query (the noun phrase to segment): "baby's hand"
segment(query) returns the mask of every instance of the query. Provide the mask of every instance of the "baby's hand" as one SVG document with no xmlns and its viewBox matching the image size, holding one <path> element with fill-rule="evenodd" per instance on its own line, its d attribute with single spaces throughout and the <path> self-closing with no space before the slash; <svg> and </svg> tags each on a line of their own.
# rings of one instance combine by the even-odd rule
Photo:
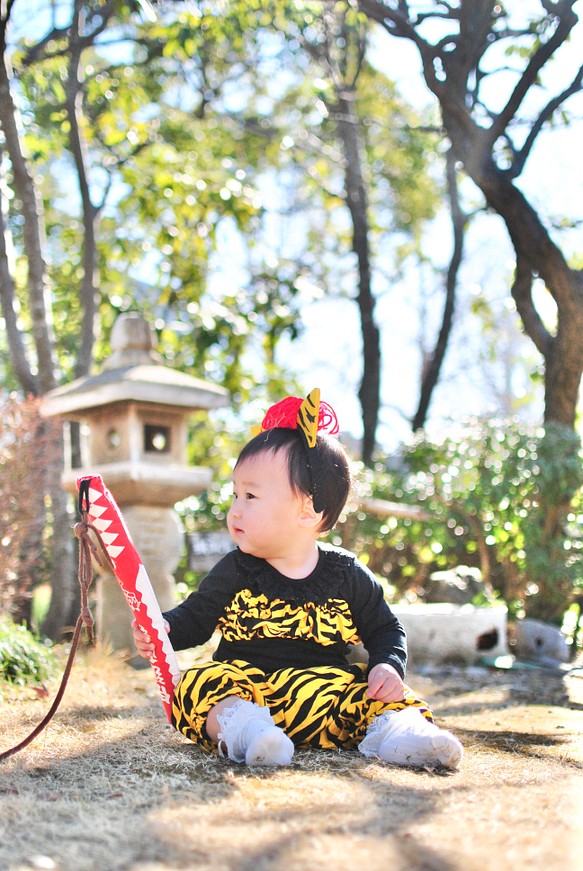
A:
<svg viewBox="0 0 583 871">
<path fill-rule="evenodd" d="M 380 663 L 372 668 L 369 674 L 368 681 L 368 695 L 372 698 L 387 703 L 401 701 L 404 697 L 404 684 L 402 679 L 394 667 L 386 663 Z"/>
<path fill-rule="evenodd" d="M 155 654 L 155 647 L 149 635 L 140 628 L 135 620 L 131 624 L 135 644 L 139 654 L 143 657 L 149 659 Z M 166 631 L 169 632 L 170 627 L 166 620 L 164 623 Z"/>
</svg>

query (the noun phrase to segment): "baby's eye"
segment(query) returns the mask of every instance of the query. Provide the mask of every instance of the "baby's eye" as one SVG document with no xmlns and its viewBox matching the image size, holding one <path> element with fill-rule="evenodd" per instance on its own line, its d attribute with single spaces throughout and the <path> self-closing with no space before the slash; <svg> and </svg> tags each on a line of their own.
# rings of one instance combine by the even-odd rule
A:
<svg viewBox="0 0 583 871">
<path fill-rule="evenodd" d="M 247 500 L 251 500 L 256 498 L 254 494 L 249 492 L 248 491 L 245 495 L 245 497 Z"/>
</svg>

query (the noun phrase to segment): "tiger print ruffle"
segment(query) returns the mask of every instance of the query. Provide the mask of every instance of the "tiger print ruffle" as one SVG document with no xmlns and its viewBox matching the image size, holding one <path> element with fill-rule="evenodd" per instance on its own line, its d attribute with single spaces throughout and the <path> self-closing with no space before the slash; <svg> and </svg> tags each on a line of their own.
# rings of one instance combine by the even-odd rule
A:
<svg viewBox="0 0 583 871">
<path fill-rule="evenodd" d="M 330 599 L 324 604 L 317 605 L 312 602 L 301 604 L 287 602 L 280 599 L 270 600 L 263 594 L 254 594 L 247 588 L 238 592 L 220 619 L 217 626 L 226 642 L 234 641 L 273 638 L 313 640 L 325 646 L 341 643 L 348 644 L 357 644 L 360 640 L 348 604 L 342 599 Z"/>
</svg>

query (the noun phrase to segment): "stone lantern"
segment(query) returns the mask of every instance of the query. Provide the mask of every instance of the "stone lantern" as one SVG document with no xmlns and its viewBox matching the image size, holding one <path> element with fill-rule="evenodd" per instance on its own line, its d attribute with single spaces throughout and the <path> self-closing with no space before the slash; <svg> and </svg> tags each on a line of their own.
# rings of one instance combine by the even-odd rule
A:
<svg viewBox="0 0 583 871">
<path fill-rule="evenodd" d="M 154 349 L 153 334 L 148 322 L 137 311 L 120 315 L 114 325 L 111 336 L 112 354 L 105 362 L 101 373 L 84 377 L 48 393 L 43 399 L 43 414 L 81 422 L 85 431 L 82 440 L 82 466 L 78 469 L 66 468 L 63 477 L 63 487 L 76 494 L 75 480 L 82 473 L 100 474 L 119 506 L 137 549 L 142 558 L 162 611 L 175 605 L 173 573 L 179 562 L 183 546 L 183 531 L 173 506 L 177 501 L 206 489 L 212 480 L 210 469 L 187 466 L 187 419 L 192 411 L 228 405 L 228 394 L 224 389 L 167 367 Z M 115 649 L 134 649 L 130 624 L 131 615 L 116 580 L 106 568 L 99 568 L 97 603 L 98 637 Z"/>
</svg>

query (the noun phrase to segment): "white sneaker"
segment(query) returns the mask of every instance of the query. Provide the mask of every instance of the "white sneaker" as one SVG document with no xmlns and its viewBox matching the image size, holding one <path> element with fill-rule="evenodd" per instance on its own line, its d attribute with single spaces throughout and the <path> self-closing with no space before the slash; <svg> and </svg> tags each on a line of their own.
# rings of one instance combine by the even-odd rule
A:
<svg viewBox="0 0 583 871">
<path fill-rule="evenodd" d="M 400 711 L 389 711 L 379 716 L 371 723 L 363 740 L 358 747 L 359 751 L 368 757 L 377 757 L 386 762 L 404 766 L 425 766 L 434 767 L 441 766 L 451 769 L 457 768 L 463 756 L 463 748 L 458 739 L 451 733 L 441 729 L 425 718 L 417 708 L 409 707 Z"/>
<path fill-rule="evenodd" d="M 267 708 L 239 698 L 235 704 L 226 708 L 217 717 L 220 729 L 218 737 L 219 752 L 222 753 L 223 742 L 226 747 L 227 756 L 233 761 L 253 766 L 282 766 L 291 764 L 294 752 L 294 744 L 282 729 L 276 726 Z"/>
</svg>

